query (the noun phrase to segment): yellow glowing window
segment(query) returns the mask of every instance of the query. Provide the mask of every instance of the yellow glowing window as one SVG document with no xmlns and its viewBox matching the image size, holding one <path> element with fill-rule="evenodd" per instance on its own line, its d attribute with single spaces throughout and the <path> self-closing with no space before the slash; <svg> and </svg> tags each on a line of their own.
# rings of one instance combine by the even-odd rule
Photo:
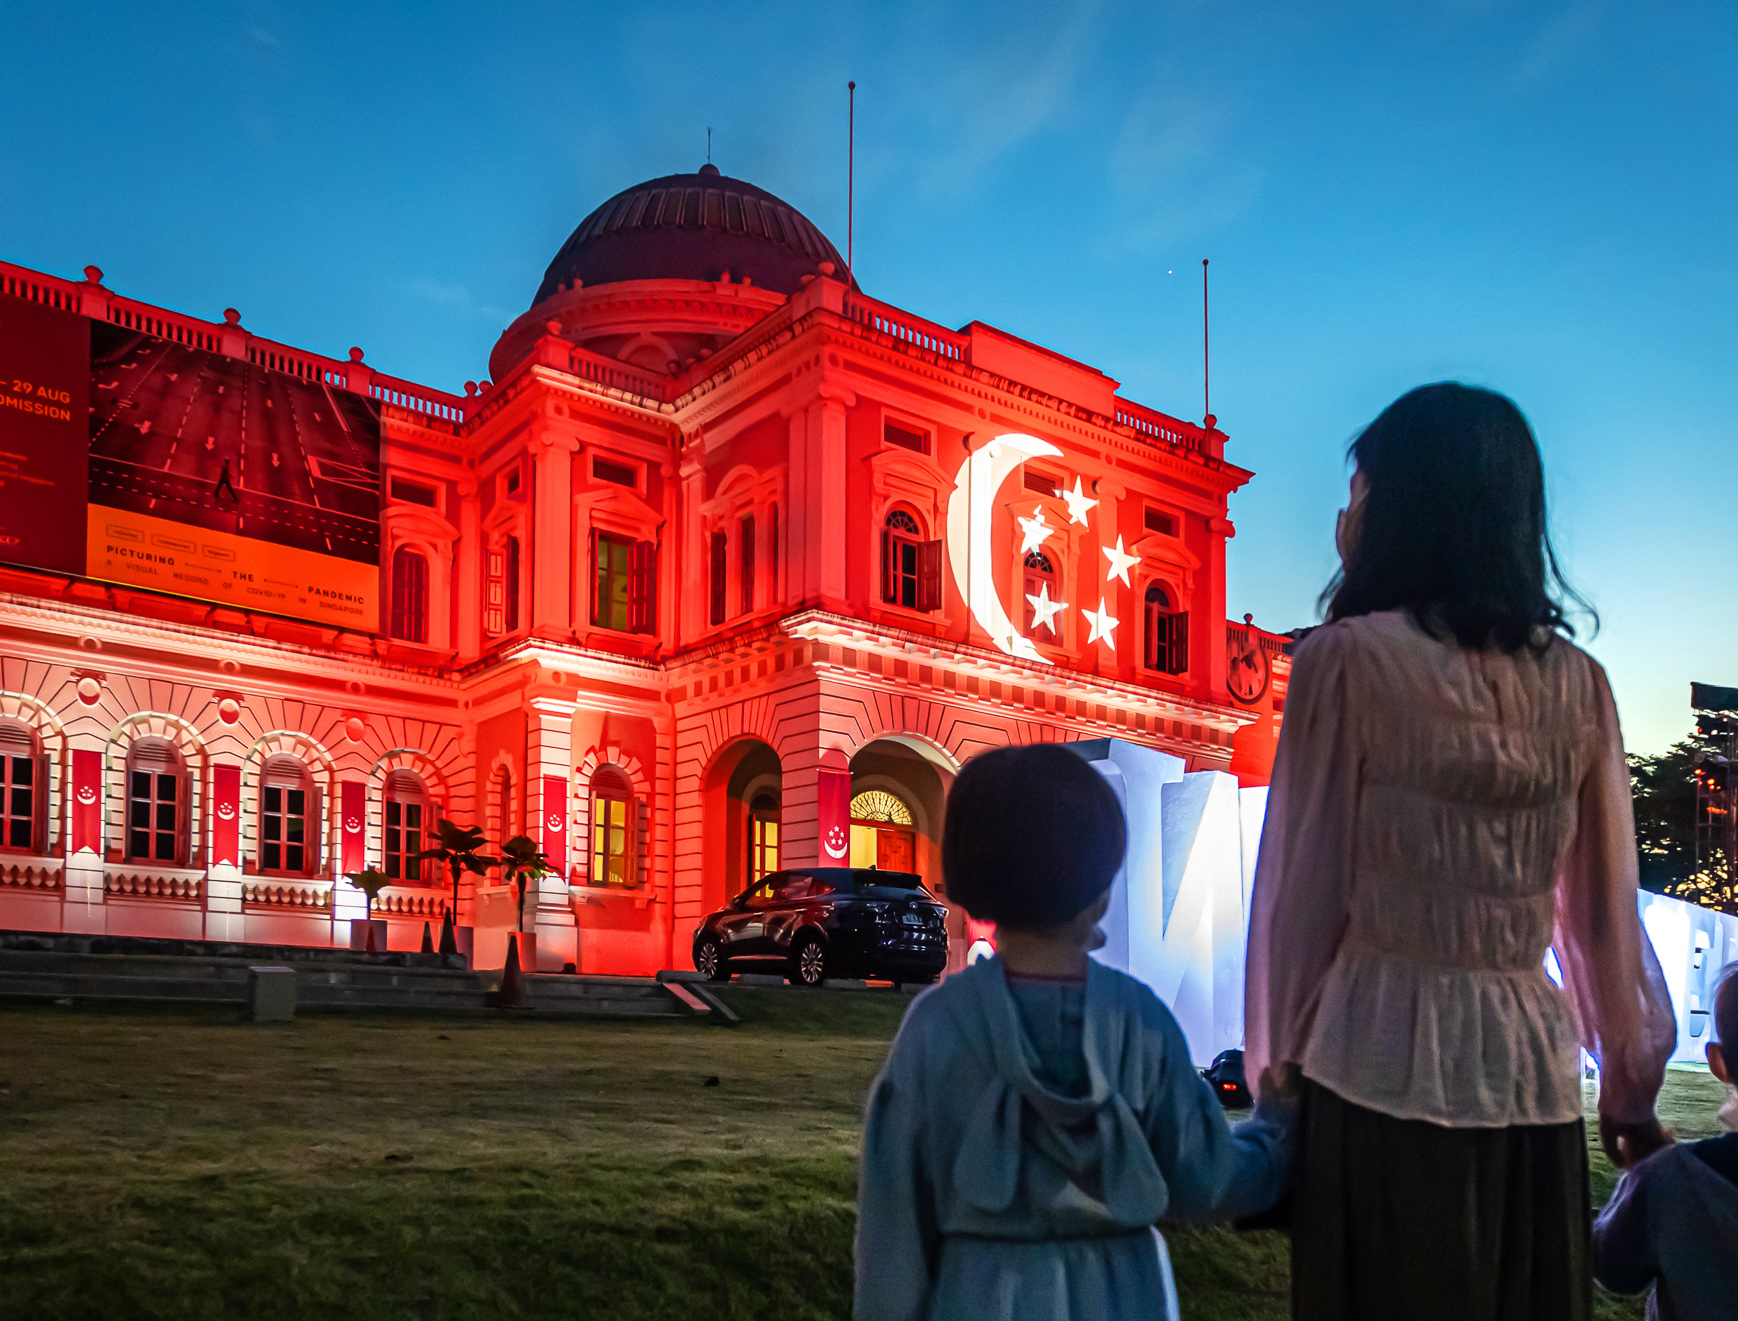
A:
<svg viewBox="0 0 1738 1321">
<path fill-rule="evenodd" d="M 635 885 L 632 861 L 632 836 L 633 804 L 629 787 L 624 778 L 612 769 L 606 767 L 593 777 L 591 805 L 591 885 L 623 888 Z"/>
</svg>

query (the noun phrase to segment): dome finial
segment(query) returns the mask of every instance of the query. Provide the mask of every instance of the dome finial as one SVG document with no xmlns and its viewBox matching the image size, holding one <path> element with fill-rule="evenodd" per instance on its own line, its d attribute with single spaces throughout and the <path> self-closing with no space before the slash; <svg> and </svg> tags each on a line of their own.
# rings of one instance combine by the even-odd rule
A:
<svg viewBox="0 0 1738 1321">
<path fill-rule="evenodd" d="M 718 177 L 721 173 L 717 166 L 708 161 L 700 167 L 698 173 L 703 176 L 712 177 Z"/>
</svg>

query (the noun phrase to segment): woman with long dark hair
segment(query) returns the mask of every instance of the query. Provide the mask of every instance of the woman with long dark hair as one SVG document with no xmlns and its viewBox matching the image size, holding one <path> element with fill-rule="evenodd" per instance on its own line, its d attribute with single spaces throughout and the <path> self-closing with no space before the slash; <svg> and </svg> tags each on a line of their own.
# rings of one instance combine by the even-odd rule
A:
<svg viewBox="0 0 1738 1321">
<path fill-rule="evenodd" d="M 1541 458 L 1526 419 L 1507 397 L 1447 382 L 1415 389 L 1389 406 L 1352 444 L 1356 470 L 1337 536 L 1343 568 L 1325 594 L 1327 622 L 1297 646 L 1253 892 L 1246 994 L 1247 1076 L 1301 1076 L 1302 1112 L 1292 1221 L 1293 1312 L 1299 1318 L 1583 1321 L 1590 1316 L 1589 1197 L 1578 1049 L 1583 1044 L 1600 1062 L 1600 1134 L 1615 1162 L 1627 1165 L 1667 1142 L 1653 1109 L 1676 1029 L 1658 964 L 1639 927 L 1630 785 L 1615 706 L 1603 669 L 1570 641 L 1565 588 L 1548 540 Z M 1563 990 L 1546 974 L 1547 949 L 1555 949 Z"/>
</svg>

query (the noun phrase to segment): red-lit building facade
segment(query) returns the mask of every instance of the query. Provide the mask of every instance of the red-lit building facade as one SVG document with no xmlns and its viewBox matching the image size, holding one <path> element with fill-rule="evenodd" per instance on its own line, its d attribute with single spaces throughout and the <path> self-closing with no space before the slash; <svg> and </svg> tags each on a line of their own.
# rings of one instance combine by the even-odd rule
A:
<svg viewBox="0 0 1738 1321">
<path fill-rule="evenodd" d="M 1224 458 L 1226 436 L 1123 399 L 1104 373 L 978 322 L 952 331 L 862 294 L 816 227 L 772 195 L 708 169 L 629 188 L 588 217 L 556 256 L 529 309 L 500 336 L 483 383 L 450 395 L 299 349 L 117 296 L 93 267 L 83 283 L 0 265 L 0 296 L 53 305 L 139 334 L 227 354 L 266 401 L 277 376 L 363 397 L 380 416 L 379 628 L 350 629 L 31 568 L 0 568 L 0 754 L 5 766 L 0 927 L 343 944 L 363 901 L 339 876 L 365 861 L 395 878 L 381 900 L 394 948 L 414 947 L 451 890 L 415 853 L 439 816 L 480 825 L 492 840 L 529 832 L 561 867 L 525 905 L 543 967 L 626 974 L 688 964 L 690 934 L 702 915 L 775 867 L 850 862 L 919 871 L 937 885 L 943 802 L 954 772 L 977 751 L 1010 742 L 1119 737 L 1263 782 L 1284 696 L 1283 639 L 1224 619 L 1228 497 L 1251 476 Z M 465 878 L 458 903 L 485 964 L 502 949 L 514 902 L 493 877 Z"/>
</svg>

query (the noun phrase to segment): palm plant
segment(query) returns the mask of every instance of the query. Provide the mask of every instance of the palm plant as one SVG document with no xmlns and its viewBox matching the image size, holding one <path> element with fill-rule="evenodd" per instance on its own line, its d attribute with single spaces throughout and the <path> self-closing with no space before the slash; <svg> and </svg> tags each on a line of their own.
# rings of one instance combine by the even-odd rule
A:
<svg viewBox="0 0 1738 1321">
<path fill-rule="evenodd" d="M 345 878 L 365 893 L 365 915 L 370 921 L 372 916 L 372 905 L 377 899 L 381 890 L 391 883 L 389 878 L 377 868 L 370 867 L 362 871 L 344 873 Z"/>
<path fill-rule="evenodd" d="M 437 844 L 420 852 L 417 858 L 438 860 L 450 870 L 453 886 L 453 913 L 456 919 L 461 874 L 466 871 L 481 876 L 498 863 L 499 859 L 479 853 L 486 843 L 485 834 L 475 826 L 463 827 L 443 818 L 438 821 L 434 835 Z"/>
<path fill-rule="evenodd" d="M 527 882 L 551 873 L 555 870 L 544 853 L 538 849 L 537 842 L 528 836 L 522 834 L 505 841 L 501 846 L 501 861 L 506 880 L 517 888 L 517 927 L 523 932 L 523 906 Z"/>
</svg>

